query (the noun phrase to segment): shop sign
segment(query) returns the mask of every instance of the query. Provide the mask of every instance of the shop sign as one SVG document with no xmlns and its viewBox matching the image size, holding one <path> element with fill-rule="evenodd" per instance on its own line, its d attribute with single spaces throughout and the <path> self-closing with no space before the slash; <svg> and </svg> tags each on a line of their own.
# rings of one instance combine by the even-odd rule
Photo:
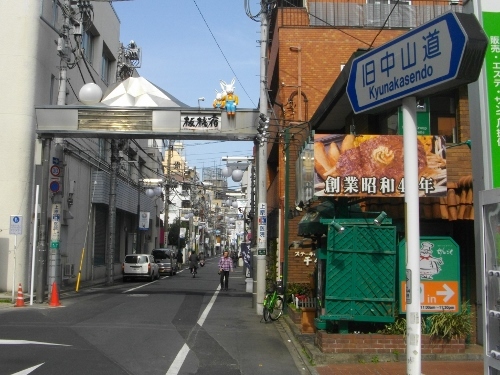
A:
<svg viewBox="0 0 500 375">
<path fill-rule="evenodd" d="M 402 135 L 374 135 L 331 134 L 327 135 L 315 135 L 314 142 L 314 175 L 315 196 L 374 197 L 404 197 L 404 151 Z M 446 196 L 447 192 L 446 145 L 445 137 L 429 135 L 417 136 L 418 147 L 419 197 L 435 197 Z"/>
<path fill-rule="evenodd" d="M 420 280 L 419 291 L 420 299 L 421 313 L 429 313 L 448 312 L 455 313 L 460 311 L 460 254 L 458 245 L 451 237 L 420 237 L 420 259 L 419 263 L 420 275 Z M 399 310 L 405 314 L 407 305 L 405 270 L 406 270 L 406 242 L 402 241 L 399 247 L 400 303 Z"/>
</svg>

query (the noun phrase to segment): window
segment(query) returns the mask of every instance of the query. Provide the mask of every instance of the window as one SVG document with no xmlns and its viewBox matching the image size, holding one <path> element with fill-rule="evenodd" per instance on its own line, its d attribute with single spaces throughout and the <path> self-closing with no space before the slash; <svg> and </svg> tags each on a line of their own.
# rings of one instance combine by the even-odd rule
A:
<svg viewBox="0 0 500 375">
<path fill-rule="evenodd" d="M 98 145 L 99 151 L 98 149 L 99 158 L 102 160 L 106 160 L 106 140 L 101 138 L 99 138 L 98 141 Z"/>
<path fill-rule="evenodd" d="M 59 8 L 58 5 L 58 1 L 54 0 L 53 0 L 52 5 L 52 16 L 51 25 L 55 27 L 58 19 Z"/>
<path fill-rule="evenodd" d="M 107 56 L 103 53 L 102 59 L 101 74 L 101 78 L 104 83 L 108 85 L 109 84 L 110 70 L 110 62 Z"/>
<path fill-rule="evenodd" d="M 456 93 L 450 93 L 449 95 L 441 94 L 443 95 L 430 98 L 430 111 L 431 133 L 445 137 L 447 143 L 458 143 L 457 125 L 456 118 L 457 98 Z"/>
<path fill-rule="evenodd" d="M 46 22 L 50 26 L 55 30 L 60 27 L 58 24 L 60 13 L 59 9 L 58 0 L 42 0 L 38 2 L 42 3 L 41 4 L 40 14 L 40 18 Z"/>
<path fill-rule="evenodd" d="M 92 66 L 93 54 L 93 46 L 94 38 L 93 34 L 89 31 L 87 31 L 83 34 L 82 39 L 82 45 L 84 57 Z"/>
<path fill-rule="evenodd" d="M 103 82 L 107 85 L 109 85 L 111 78 L 111 69 L 112 63 L 114 60 L 114 58 L 111 52 L 108 47 L 104 43 L 103 46 L 102 58 L 101 69 L 101 78 Z"/>
<path fill-rule="evenodd" d="M 367 0 L 367 4 L 374 4 L 378 5 L 379 4 L 389 4 L 393 5 L 398 3 L 401 4 L 405 4 L 409 5 L 411 4 L 411 0 Z"/>
<path fill-rule="evenodd" d="M 415 27 L 414 9 L 412 9 L 410 0 L 366 0 L 366 4 L 365 17 L 366 17 L 365 26 L 380 27 L 385 24 L 386 27 L 402 27 L 406 28 L 411 27 Z"/>
<path fill-rule="evenodd" d="M 49 104 L 51 105 L 55 105 L 57 103 L 58 91 L 58 80 L 55 75 L 51 75 L 50 86 Z"/>
</svg>

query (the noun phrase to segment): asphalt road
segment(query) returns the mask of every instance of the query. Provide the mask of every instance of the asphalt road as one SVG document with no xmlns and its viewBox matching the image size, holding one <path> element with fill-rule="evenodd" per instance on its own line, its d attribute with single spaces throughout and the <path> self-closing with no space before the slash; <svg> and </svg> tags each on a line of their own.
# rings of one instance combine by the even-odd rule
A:
<svg viewBox="0 0 500 375">
<path fill-rule="evenodd" d="M 22 307 L 0 307 L 0 374 L 51 374 L 104 374 L 108 375 L 133 374 L 214 374 L 306 374 L 304 369 L 279 332 L 276 325 L 263 323 L 252 306 L 252 293 L 245 293 L 245 281 L 241 267 L 231 274 L 228 292 L 219 291 L 216 259 L 210 259 L 194 278 L 185 270 L 172 277 L 164 277 L 151 283 L 146 281 L 118 282 L 110 287 L 98 286 L 83 289 L 79 292 L 61 292 L 61 307 L 52 308 L 45 304 Z"/>
</svg>

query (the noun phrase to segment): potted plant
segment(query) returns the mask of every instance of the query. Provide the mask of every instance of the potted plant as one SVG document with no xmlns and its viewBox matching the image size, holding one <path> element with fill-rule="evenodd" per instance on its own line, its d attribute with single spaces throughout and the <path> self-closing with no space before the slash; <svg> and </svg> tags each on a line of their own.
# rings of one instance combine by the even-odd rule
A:
<svg viewBox="0 0 500 375">
<path fill-rule="evenodd" d="M 299 298 L 299 300 L 303 300 L 307 298 L 312 296 L 312 290 L 310 284 L 306 283 L 288 283 L 287 290 L 287 301 L 296 302 L 292 299 L 295 297 Z"/>
</svg>

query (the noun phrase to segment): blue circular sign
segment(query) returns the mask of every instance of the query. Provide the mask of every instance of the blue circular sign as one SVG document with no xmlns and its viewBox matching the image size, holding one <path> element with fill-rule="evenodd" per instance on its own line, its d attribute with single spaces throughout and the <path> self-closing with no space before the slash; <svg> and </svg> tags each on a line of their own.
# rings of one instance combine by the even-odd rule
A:
<svg viewBox="0 0 500 375">
<path fill-rule="evenodd" d="M 51 191 L 55 193 L 59 191 L 60 189 L 60 183 L 57 181 L 52 181 L 49 186 Z"/>
</svg>

